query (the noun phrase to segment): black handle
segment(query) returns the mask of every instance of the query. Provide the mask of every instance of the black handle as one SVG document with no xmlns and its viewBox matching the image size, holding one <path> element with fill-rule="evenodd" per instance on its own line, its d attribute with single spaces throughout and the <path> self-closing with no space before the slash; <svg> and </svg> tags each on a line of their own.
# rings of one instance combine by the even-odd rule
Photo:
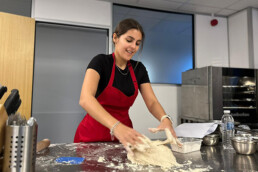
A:
<svg viewBox="0 0 258 172">
<path fill-rule="evenodd" d="M 7 93 L 7 87 L 3 86 L 1 87 L 0 88 L 0 100 L 2 98 L 5 93 L 6 91 Z"/>
<path fill-rule="evenodd" d="M 4 104 L 4 106 L 8 115 L 10 115 L 16 112 L 21 104 L 21 100 L 20 98 L 19 91 L 17 89 L 13 89 L 11 92 L 11 93 L 6 100 Z"/>
</svg>

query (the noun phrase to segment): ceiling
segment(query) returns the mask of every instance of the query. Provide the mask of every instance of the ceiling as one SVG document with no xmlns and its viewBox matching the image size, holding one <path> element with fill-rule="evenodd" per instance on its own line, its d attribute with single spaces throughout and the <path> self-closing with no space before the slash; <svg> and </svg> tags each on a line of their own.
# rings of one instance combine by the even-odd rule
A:
<svg viewBox="0 0 258 172">
<path fill-rule="evenodd" d="M 155 9 L 162 10 L 187 13 L 196 14 L 202 14 L 227 17 L 237 12 L 249 7 L 258 8 L 258 0 L 102 0 L 105 1 L 112 2 L 114 3 L 142 7 Z"/>
</svg>

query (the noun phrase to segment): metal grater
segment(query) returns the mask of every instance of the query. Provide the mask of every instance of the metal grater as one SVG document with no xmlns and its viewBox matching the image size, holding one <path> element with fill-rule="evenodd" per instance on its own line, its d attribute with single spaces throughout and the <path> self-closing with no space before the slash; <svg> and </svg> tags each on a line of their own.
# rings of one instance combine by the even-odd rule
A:
<svg viewBox="0 0 258 172">
<path fill-rule="evenodd" d="M 38 127 L 36 121 L 35 121 L 32 126 L 28 125 L 27 124 L 23 126 L 15 125 L 7 125 L 6 128 L 5 144 L 4 149 L 4 155 L 3 172 L 13 172 L 11 171 L 20 172 L 34 172 L 35 170 L 36 153 L 37 133 L 37 129 Z"/>
</svg>

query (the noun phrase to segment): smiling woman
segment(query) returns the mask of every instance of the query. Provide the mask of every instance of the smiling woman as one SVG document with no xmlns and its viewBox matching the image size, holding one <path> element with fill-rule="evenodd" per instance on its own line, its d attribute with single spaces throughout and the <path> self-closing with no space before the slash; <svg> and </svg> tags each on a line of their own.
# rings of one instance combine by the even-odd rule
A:
<svg viewBox="0 0 258 172">
<path fill-rule="evenodd" d="M 139 137 L 143 137 L 140 133 L 133 129 L 133 125 L 128 113 L 130 108 L 133 104 L 138 94 L 138 89 L 139 89 L 147 107 L 154 117 L 160 121 L 160 125 L 156 128 L 163 131 L 166 127 L 176 137 L 172 124 L 153 92 L 149 79 L 147 71 L 143 64 L 132 59 L 143 44 L 145 35 L 141 26 L 135 19 L 124 19 L 117 26 L 113 35 L 113 41 L 115 49 L 113 53 L 108 55 L 100 54 L 94 57 L 87 68 L 81 92 L 80 100 L 80 104 L 88 113 L 78 126 L 75 136 L 74 142 L 86 142 L 109 141 L 114 141 L 114 136 L 116 137 L 115 141 L 120 141 L 128 152 L 131 148 L 127 145 L 135 145 L 141 142 Z"/>
<path fill-rule="evenodd" d="M 121 35 L 122 34 L 118 32 L 120 31 L 115 31 L 113 35 L 113 41 L 116 48 L 114 53 L 115 53 L 116 66 L 117 66 L 122 69 L 125 69 L 128 59 L 129 60 L 133 57 L 138 50 L 141 44 L 143 37 L 144 33 L 142 29 L 138 30 L 132 27 L 133 28 L 129 30 L 125 33 Z M 131 19 L 126 19 L 128 20 L 124 20 L 124 22 L 126 22 Z"/>
</svg>

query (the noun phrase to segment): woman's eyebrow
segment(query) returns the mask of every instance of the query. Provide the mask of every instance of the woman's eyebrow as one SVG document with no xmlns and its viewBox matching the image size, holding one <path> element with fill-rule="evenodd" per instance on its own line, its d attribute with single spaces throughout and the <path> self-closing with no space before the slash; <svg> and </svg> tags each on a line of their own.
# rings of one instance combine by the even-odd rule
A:
<svg viewBox="0 0 258 172">
<path fill-rule="evenodd" d="M 130 38 L 134 40 L 135 38 L 131 36 L 127 36 Z"/>
<path fill-rule="evenodd" d="M 135 40 L 135 38 L 131 36 L 127 36 L 130 38 L 134 40 Z M 140 39 L 138 40 L 136 41 L 143 41 Z"/>
</svg>

